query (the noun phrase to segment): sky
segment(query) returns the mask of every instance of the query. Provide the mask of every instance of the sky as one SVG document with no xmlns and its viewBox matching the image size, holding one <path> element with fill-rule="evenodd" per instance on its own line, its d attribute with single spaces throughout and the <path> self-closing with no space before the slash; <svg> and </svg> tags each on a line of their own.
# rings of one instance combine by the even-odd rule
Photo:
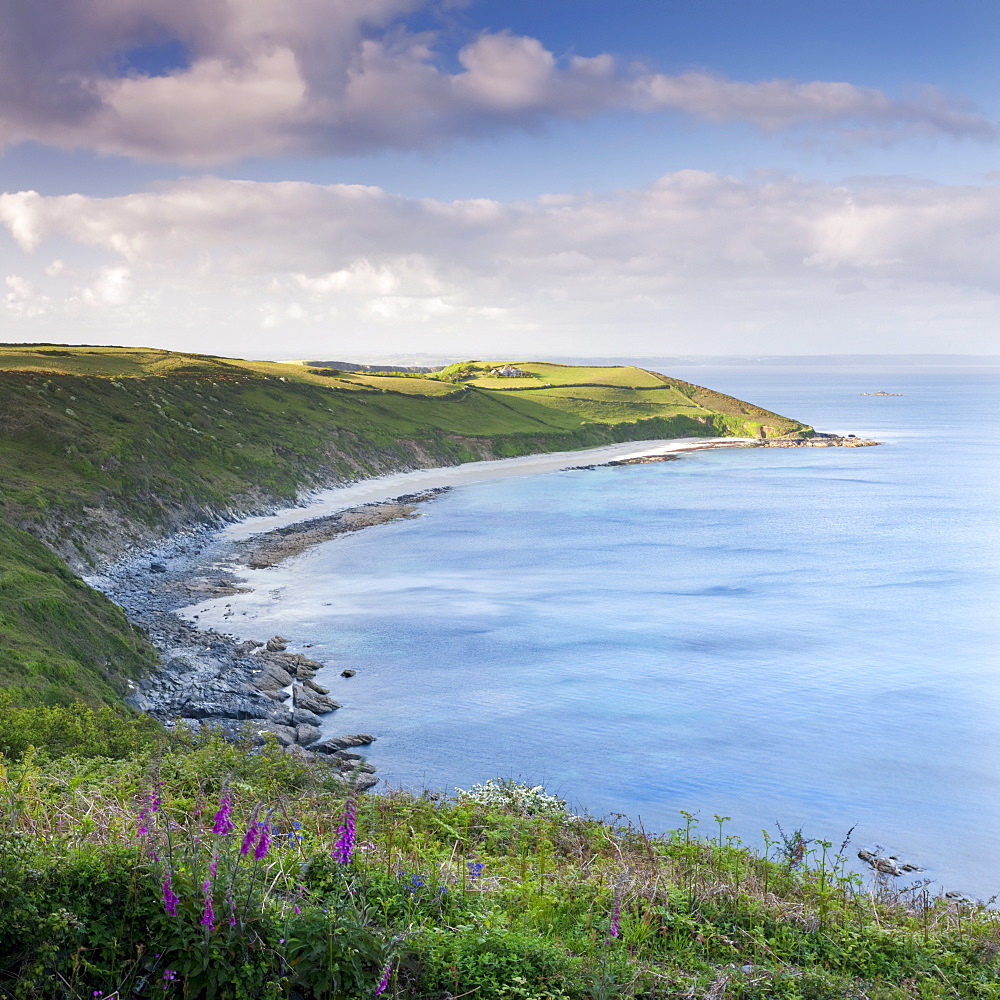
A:
<svg viewBox="0 0 1000 1000">
<path fill-rule="evenodd" d="M 142 345 L 241 357 L 343 359 L 411 354 L 454 357 L 737 354 L 1000 353 L 1000 6 L 972 0 L 326 0 L 0 0 L 0 341 Z"/>
</svg>

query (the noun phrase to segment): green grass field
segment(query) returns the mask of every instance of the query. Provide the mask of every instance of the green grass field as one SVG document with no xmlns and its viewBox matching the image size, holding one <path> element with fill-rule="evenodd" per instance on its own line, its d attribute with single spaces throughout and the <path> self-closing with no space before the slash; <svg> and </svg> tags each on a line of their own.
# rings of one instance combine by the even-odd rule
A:
<svg viewBox="0 0 1000 1000">
<path fill-rule="evenodd" d="M 490 379 L 479 374 L 498 363 L 481 361 L 471 381 L 454 378 L 469 366 L 456 365 L 431 377 L 342 373 L 296 365 L 220 358 L 153 349 L 47 345 L 0 345 L 0 521 L 7 533 L 0 537 L 0 685 L 20 691 L 25 702 L 109 701 L 121 694 L 123 683 L 151 660 L 99 593 L 77 587 L 70 571 L 33 538 L 37 537 L 76 568 L 93 567 L 117 555 L 128 540 L 150 540 L 190 523 L 293 499 L 300 490 L 414 467 L 594 446 L 620 441 L 688 436 L 746 435 L 811 432 L 805 425 L 708 390 L 633 367 L 589 368 L 526 362 L 531 379 Z M 100 664 L 103 645 L 114 651 Z"/>
</svg>

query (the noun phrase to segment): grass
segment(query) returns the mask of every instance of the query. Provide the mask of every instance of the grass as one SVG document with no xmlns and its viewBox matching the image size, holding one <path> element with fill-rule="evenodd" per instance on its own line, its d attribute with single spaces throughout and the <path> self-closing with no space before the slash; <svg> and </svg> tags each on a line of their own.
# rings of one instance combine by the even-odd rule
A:
<svg viewBox="0 0 1000 1000">
<path fill-rule="evenodd" d="M 804 425 L 708 390 L 633 367 L 594 368 L 522 362 L 534 378 L 455 381 L 464 366 L 454 366 L 433 377 L 316 372 L 299 365 L 229 359 L 152 349 L 48 345 L 0 345 L 0 687 L 16 691 L 23 704 L 112 703 L 154 657 L 113 606 L 69 571 L 94 568 L 121 554 L 129 542 L 148 543 L 180 527 L 292 500 L 303 489 L 414 467 L 579 448 L 637 439 L 754 434 L 765 420 L 773 432 L 810 433 Z M 519 389 L 521 382 L 556 388 Z M 480 374 L 495 363 L 477 363 Z M 481 387 L 492 381 L 505 391 Z"/>
<path fill-rule="evenodd" d="M 25 706 L 38 704 L 57 705 L 78 701 L 89 705 L 118 704 L 128 689 L 128 681 L 147 673 L 158 659 L 142 634 L 129 624 L 120 608 L 74 575 L 63 561 L 30 534 L 0 523 L 0 684 L 10 702 Z"/>
<path fill-rule="evenodd" d="M 5 345 L 0 346 L 0 510 L 5 520 L 42 537 L 74 565 L 104 560 L 138 522 L 154 535 L 218 511 L 254 509 L 269 501 L 291 499 L 302 488 L 369 476 L 392 469 L 557 450 L 661 436 L 754 434 L 765 421 L 775 433 L 809 433 L 805 425 L 709 391 L 634 368 L 577 368 L 562 365 L 524 364 L 540 378 L 564 386 L 558 389 L 498 391 L 446 380 L 454 375 L 446 369 L 440 378 L 314 374 L 302 366 L 216 358 L 148 349 Z"/>
<path fill-rule="evenodd" d="M 723 822 L 703 836 L 690 816 L 672 833 L 654 836 L 623 822 L 571 817 L 561 802 L 539 790 L 499 781 L 450 796 L 393 792 L 356 798 L 332 770 L 304 764 L 273 748 L 254 755 L 217 738 L 180 735 L 115 761 L 82 757 L 0 759 L 0 896 L 0 994 L 18 999 L 108 996 L 363 998 L 372 996 L 437 1000 L 469 995 L 491 1000 L 591 1000 L 596 997 L 828 1000 L 916 1000 L 1000 997 L 997 912 L 979 905 L 862 883 L 828 843 L 811 850 L 800 837 L 771 840 L 766 856 L 725 835 Z"/>
</svg>

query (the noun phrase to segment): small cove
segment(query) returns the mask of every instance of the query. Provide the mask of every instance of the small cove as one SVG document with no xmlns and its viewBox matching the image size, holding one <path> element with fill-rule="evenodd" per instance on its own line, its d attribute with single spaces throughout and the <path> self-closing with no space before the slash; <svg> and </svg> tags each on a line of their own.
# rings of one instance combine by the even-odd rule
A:
<svg viewBox="0 0 1000 1000">
<path fill-rule="evenodd" d="M 1000 725 L 996 619 L 998 372 L 973 370 L 705 369 L 670 372 L 812 422 L 820 429 L 876 437 L 887 446 L 867 449 L 747 449 L 695 452 L 666 464 L 564 471 L 466 483 L 428 504 L 419 519 L 382 525 L 318 546 L 282 566 L 250 575 L 255 592 L 199 605 L 200 622 L 243 637 L 289 636 L 330 667 L 319 678 L 345 706 L 324 723 L 328 733 L 371 731 L 380 737 L 367 754 L 387 784 L 450 789 L 502 775 L 543 783 L 582 810 L 625 813 L 655 830 L 678 826 L 680 808 L 698 812 L 706 832 L 716 812 L 734 817 L 728 829 L 755 843 L 775 822 L 836 843 L 857 821 L 856 846 L 876 842 L 922 865 L 947 887 L 987 896 L 1000 888 Z M 902 397 L 861 397 L 877 388 L 902 393 Z"/>
</svg>

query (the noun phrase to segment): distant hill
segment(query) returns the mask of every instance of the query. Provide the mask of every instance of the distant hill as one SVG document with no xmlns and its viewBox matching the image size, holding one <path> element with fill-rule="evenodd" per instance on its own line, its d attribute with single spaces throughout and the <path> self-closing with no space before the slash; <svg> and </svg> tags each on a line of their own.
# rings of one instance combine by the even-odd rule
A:
<svg viewBox="0 0 1000 1000">
<path fill-rule="evenodd" d="M 376 372 L 272 362 L 254 362 L 154 349 L 0 344 L 0 685 L 50 703 L 80 698 L 112 702 L 154 656 L 113 605 L 73 575 L 107 564 L 135 544 L 148 544 L 181 527 L 233 518 L 292 501 L 301 490 L 343 483 L 392 471 L 543 452 L 577 449 L 621 441 L 678 437 L 810 435 L 810 426 L 685 381 L 632 366 L 576 366 L 516 361 L 517 379 L 490 374 L 509 360 L 463 362 L 435 372 Z"/>
</svg>

